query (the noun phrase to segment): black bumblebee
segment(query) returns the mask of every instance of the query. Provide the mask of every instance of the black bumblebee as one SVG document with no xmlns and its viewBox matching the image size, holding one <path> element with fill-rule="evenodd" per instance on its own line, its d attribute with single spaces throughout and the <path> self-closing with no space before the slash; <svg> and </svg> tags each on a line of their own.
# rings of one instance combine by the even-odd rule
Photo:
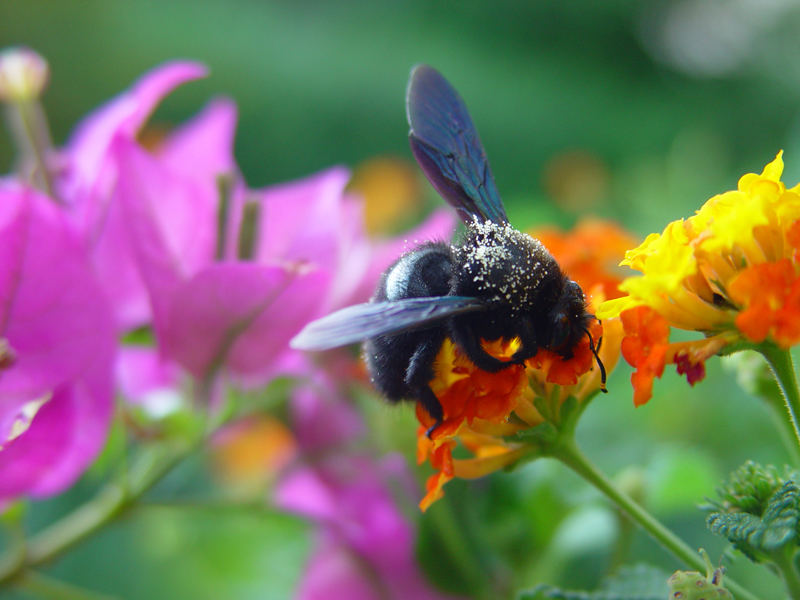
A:
<svg viewBox="0 0 800 600">
<path fill-rule="evenodd" d="M 478 368 L 493 373 L 531 358 L 542 347 L 570 359 L 574 347 L 586 334 L 605 383 L 605 372 L 587 328 L 593 316 L 587 312 L 584 295 L 578 284 L 566 277 L 552 256 L 539 241 L 510 226 L 481 143 L 462 99 L 441 74 L 429 66 L 419 65 L 411 72 L 406 99 L 410 144 L 415 158 L 436 190 L 454 207 L 466 225 L 466 235 L 458 246 L 432 241 L 404 254 L 385 272 L 371 302 L 345 308 L 309 324 L 290 342 L 294 349 L 323 350 L 365 340 L 364 352 L 373 383 L 393 403 L 407 398 L 419 401 L 435 421 L 428 435 L 443 421 L 442 407 L 429 385 L 434 376 L 433 363 L 445 339 L 449 337 Z M 501 360 L 485 352 L 480 341 L 516 338 L 522 343 L 510 360 Z"/>
</svg>

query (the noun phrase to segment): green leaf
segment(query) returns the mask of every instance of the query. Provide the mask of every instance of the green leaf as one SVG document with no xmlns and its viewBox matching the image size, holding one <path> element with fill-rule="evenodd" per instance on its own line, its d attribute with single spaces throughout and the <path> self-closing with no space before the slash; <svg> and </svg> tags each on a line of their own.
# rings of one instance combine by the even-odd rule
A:
<svg viewBox="0 0 800 600">
<path fill-rule="evenodd" d="M 605 579 L 597 590 L 592 592 L 563 590 L 556 587 L 544 584 L 527 591 L 520 592 L 517 596 L 517 600 L 663 600 L 667 595 L 669 591 L 666 583 L 668 575 L 660 569 L 646 565 L 622 567 L 616 574 Z"/>
<path fill-rule="evenodd" d="M 788 544 L 796 542 L 799 512 L 798 505 L 800 490 L 793 481 L 789 481 L 771 495 L 761 516 L 743 512 L 713 513 L 707 518 L 707 525 L 712 532 L 725 537 L 754 562 L 759 562 L 766 558 L 763 554 L 771 554 Z"/>
</svg>

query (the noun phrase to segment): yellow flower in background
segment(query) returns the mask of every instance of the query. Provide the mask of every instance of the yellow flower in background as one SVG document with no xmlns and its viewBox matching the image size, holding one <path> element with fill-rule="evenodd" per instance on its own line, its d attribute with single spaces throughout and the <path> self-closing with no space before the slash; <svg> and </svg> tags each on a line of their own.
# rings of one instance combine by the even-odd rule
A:
<svg viewBox="0 0 800 600">
<path fill-rule="evenodd" d="M 650 398 L 653 378 L 661 375 L 665 364 L 675 363 L 692 384 L 703 377 L 705 360 L 735 342 L 756 343 L 767 341 L 786 349 L 800 341 L 800 267 L 797 260 L 800 238 L 800 185 L 787 189 L 781 180 L 783 161 L 781 151 L 761 174 L 747 174 L 740 178 L 737 189 L 712 197 L 691 217 L 670 223 L 661 234 L 650 234 L 639 247 L 627 252 L 623 263 L 643 274 L 625 279 L 619 287 L 627 296 L 606 301 L 597 310 L 600 319 L 622 316 L 626 334 L 622 348 L 623 355 L 637 370 L 633 377 L 636 404 L 641 404 Z M 701 341 L 669 344 L 669 327 L 701 332 L 706 336 Z"/>
</svg>

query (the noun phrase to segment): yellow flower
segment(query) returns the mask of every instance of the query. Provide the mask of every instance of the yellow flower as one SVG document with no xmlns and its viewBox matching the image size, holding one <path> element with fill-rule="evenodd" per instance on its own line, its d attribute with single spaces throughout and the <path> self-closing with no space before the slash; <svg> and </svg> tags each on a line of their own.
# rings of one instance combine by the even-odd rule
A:
<svg viewBox="0 0 800 600">
<path fill-rule="evenodd" d="M 639 247 L 627 252 L 623 263 L 643 274 L 624 279 L 619 288 L 628 295 L 607 301 L 598 308 L 597 317 L 605 319 L 622 315 L 626 333 L 622 349 L 624 357 L 638 369 L 633 377 L 636 404 L 649 400 L 653 378 L 661 375 L 665 363 L 675 363 L 692 384 L 702 378 L 704 360 L 734 342 L 758 343 L 768 340 L 785 349 L 800 341 L 800 266 L 797 259 L 800 240 L 800 185 L 788 190 L 781 180 L 783 162 L 781 151 L 761 174 L 747 174 L 740 178 L 737 189 L 712 197 L 693 216 L 670 223 L 661 234 L 650 234 Z M 669 327 L 702 332 L 706 339 L 669 345 Z"/>
</svg>

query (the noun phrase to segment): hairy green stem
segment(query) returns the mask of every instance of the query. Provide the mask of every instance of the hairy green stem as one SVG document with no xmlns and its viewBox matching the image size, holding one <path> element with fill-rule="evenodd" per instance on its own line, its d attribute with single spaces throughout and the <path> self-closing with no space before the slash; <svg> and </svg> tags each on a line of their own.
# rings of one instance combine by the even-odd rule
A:
<svg viewBox="0 0 800 600">
<path fill-rule="evenodd" d="M 549 454 L 563 463 L 600 491 L 665 548 L 688 566 L 702 573 L 706 571 L 706 564 L 700 555 L 631 498 L 616 488 L 612 482 L 594 466 L 580 450 L 571 436 L 562 436 L 559 443 L 550 448 Z M 738 600 L 758 600 L 755 596 L 727 577 L 726 586 Z"/>
<path fill-rule="evenodd" d="M 788 416 L 796 440 L 800 445 L 800 426 L 798 422 L 800 415 L 800 396 L 792 358 L 788 350 L 784 350 L 772 344 L 766 343 L 761 345 L 758 349 L 767 361 L 774 375 L 783 395 Z"/>
<path fill-rule="evenodd" d="M 793 559 L 796 548 L 793 544 L 789 544 L 788 546 L 773 554 L 772 558 L 786 587 L 789 597 L 796 600 L 800 600 L 800 579 Z"/>
<path fill-rule="evenodd" d="M 787 419 L 787 414 L 786 404 L 782 393 L 777 395 L 764 394 L 760 396 L 768 406 L 770 410 L 770 415 L 778 432 L 789 459 L 793 465 L 800 465 L 800 447 L 791 419 Z"/>
</svg>

